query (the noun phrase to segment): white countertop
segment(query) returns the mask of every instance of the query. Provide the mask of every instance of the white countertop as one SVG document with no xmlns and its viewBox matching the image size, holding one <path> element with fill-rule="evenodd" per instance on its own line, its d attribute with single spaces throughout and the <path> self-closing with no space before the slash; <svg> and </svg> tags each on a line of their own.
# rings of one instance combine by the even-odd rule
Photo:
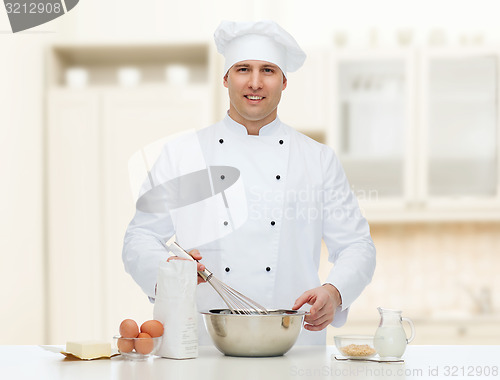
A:
<svg viewBox="0 0 500 380">
<path fill-rule="evenodd" d="M 469 379 L 473 378 L 500 379 L 500 346 L 427 346 L 409 345 L 403 357 L 406 363 L 385 363 L 338 361 L 331 356 L 339 353 L 334 346 L 295 346 L 285 356 L 270 358 L 248 358 L 226 357 L 213 347 L 200 347 L 198 359 L 174 360 L 156 357 L 142 362 L 128 361 L 119 356 L 108 359 L 89 361 L 67 360 L 62 354 L 54 353 L 40 346 L 0 346 L 0 378 L 8 380 L 43 379 L 51 380 L 70 379 L 100 380 L 104 379 L 123 380 L 134 379 L 147 380 L 152 379 L 165 380 L 180 379 L 184 380 L 207 379 L 233 380 L 288 379 L 370 379 L 374 378 L 389 379 Z"/>
</svg>

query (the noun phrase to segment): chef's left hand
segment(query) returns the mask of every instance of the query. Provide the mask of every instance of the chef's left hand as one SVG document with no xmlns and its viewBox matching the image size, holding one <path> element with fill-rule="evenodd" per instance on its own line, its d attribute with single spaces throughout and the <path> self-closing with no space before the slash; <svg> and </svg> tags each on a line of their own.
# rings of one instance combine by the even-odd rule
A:
<svg viewBox="0 0 500 380">
<path fill-rule="evenodd" d="M 342 302 L 340 294 L 336 287 L 330 284 L 323 284 L 325 285 L 304 292 L 295 302 L 292 308 L 293 310 L 297 310 L 306 303 L 312 306 L 309 314 L 305 316 L 305 323 L 304 328 L 311 331 L 318 331 L 322 330 L 326 327 L 333 321 L 335 310 Z"/>
</svg>

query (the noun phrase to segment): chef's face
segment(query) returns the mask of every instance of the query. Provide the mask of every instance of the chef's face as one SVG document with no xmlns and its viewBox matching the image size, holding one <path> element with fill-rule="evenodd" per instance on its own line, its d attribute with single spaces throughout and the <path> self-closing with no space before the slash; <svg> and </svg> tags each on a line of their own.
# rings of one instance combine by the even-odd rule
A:
<svg viewBox="0 0 500 380">
<path fill-rule="evenodd" d="M 261 127 L 273 121 L 277 115 L 277 107 L 280 101 L 282 92 L 286 87 L 287 81 L 280 68 L 276 65 L 268 62 L 255 60 L 246 60 L 237 63 L 230 68 L 224 78 L 224 85 L 228 90 L 230 101 L 230 105 L 229 114 L 234 120 L 247 127 L 253 126 Z"/>
</svg>

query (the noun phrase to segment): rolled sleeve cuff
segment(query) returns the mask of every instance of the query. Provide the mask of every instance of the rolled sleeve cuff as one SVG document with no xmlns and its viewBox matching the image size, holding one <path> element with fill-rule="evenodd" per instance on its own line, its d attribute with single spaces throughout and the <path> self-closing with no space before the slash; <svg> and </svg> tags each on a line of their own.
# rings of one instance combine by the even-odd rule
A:
<svg viewBox="0 0 500 380">
<path fill-rule="evenodd" d="M 341 327 L 346 323 L 349 311 L 349 308 L 343 309 L 341 304 L 336 309 L 335 313 L 334 318 L 331 324 L 334 327 Z"/>
<path fill-rule="evenodd" d="M 344 311 L 347 310 L 353 301 L 353 300 L 350 301 L 348 296 L 348 292 L 344 291 L 344 287 L 337 281 L 330 279 L 331 275 L 330 275 L 324 284 L 330 284 L 335 287 L 338 291 L 340 295 L 341 299 L 341 304 L 336 308 L 340 310 L 340 311 Z"/>
<path fill-rule="evenodd" d="M 344 302 L 343 294 L 341 289 L 333 282 L 327 281 L 323 284 L 329 284 L 335 287 L 338 291 L 340 295 L 342 303 L 338 306 L 336 308 L 333 321 L 332 321 L 331 325 L 335 327 L 342 327 L 346 322 L 349 310 L 349 305 L 346 305 Z"/>
</svg>

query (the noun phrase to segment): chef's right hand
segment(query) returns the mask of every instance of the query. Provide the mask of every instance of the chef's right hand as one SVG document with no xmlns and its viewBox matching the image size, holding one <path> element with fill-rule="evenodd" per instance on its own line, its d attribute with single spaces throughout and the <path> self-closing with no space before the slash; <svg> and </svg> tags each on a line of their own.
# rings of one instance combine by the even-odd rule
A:
<svg viewBox="0 0 500 380">
<path fill-rule="evenodd" d="M 193 258 L 194 259 L 198 261 L 202 259 L 202 257 L 200 253 L 197 249 L 193 249 L 189 253 Z M 205 266 L 197 261 L 197 271 L 203 271 L 205 270 Z M 183 260 L 188 260 L 190 259 L 181 258 L 177 256 L 172 256 L 167 259 L 167 261 L 168 261 L 176 259 Z M 206 282 L 206 281 L 202 279 L 202 277 L 198 275 L 197 277 L 198 283 L 198 284 Z"/>
</svg>

